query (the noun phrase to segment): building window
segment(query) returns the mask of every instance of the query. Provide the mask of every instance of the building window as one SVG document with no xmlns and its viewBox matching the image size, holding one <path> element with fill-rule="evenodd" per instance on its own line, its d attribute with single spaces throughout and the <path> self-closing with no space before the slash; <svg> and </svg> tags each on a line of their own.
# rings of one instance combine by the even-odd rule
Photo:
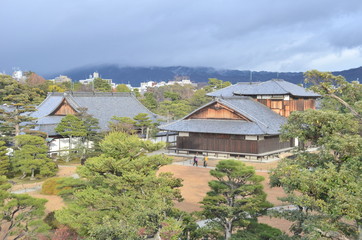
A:
<svg viewBox="0 0 362 240">
<path fill-rule="evenodd" d="M 189 137 L 189 132 L 179 132 L 179 136 L 182 137 Z"/>
<path fill-rule="evenodd" d="M 254 141 L 258 140 L 258 136 L 254 136 L 249 135 L 245 136 L 245 140 L 254 140 Z"/>
</svg>

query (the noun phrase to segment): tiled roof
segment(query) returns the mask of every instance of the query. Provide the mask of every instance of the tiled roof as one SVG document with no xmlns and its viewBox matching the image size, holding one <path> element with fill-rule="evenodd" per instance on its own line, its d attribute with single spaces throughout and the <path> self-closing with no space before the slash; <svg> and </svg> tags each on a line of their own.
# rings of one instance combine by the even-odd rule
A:
<svg viewBox="0 0 362 240">
<path fill-rule="evenodd" d="M 320 95 L 313 92 L 309 91 L 304 88 L 289 82 L 279 79 L 269 80 L 271 81 L 261 82 L 254 82 L 248 83 L 244 82 L 238 83 L 211 93 L 207 94 L 208 96 L 219 97 L 231 97 L 237 95 L 243 95 L 247 96 L 256 95 L 291 95 L 301 97 L 320 97 Z"/>
<path fill-rule="evenodd" d="M 132 118 L 140 113 L 147 113 L 150 118 L 155 122 L 160 117 L 150 111 L 136 99 L 135 95 L 128 93 L 75 93 L 49 93 L 46 99 L 37 107 L 37 111 L 31 114 L 31 116 L 37 118 L 38 128 L 46 130 L 49 135 L 53 135 L 55 133 L 54 129 L 64 116 L 49 116 L 61 103 L 65 98 L 71 106 L 77 110 L 82 107 L 88 109 L 87 112 L 99 120 L 99 125 L 102 130 L 107 130 L 108 123 L 113 116 L 128 117 Z"/>
<path fill-rule="evenodd" d="M 160 126 L 160 129 L 171 131 L 186 132 L 195 132 L 227 134 L 252 135 L 276 135 L 280 133 L 280 127 L 286 122 L 286 118 L 277 114 L 262 104 L 247 97 L 236 97 L 238 98 L 217 99 L 196 110 L 182 119 L 178 121 Z M 231 120 L 209 119 L 186 119 L 195 112 L 216 102 L 218 102 L 236 111 L 251 120 L 252 122 L 241 120 Z"/>
</svg>

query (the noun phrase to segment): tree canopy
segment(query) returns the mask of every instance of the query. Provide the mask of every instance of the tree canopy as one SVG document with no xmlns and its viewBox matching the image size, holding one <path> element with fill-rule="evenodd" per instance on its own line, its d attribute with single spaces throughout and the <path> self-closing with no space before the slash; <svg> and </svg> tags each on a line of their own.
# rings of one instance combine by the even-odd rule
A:
<svg viewBox="0 0 362 240">
<path fill-rule="evenodd" d="M 95 78 L 92 83 L 94 88 L 94 91 L 101 92 L 110 92 L 112 91 L 112 87 L 108 82 L 108 81 L 101 78 Z"/>
<path fill-rule="evenodd" d="M 27 115 L 35 110 L 35 104 L 39 103 L 42 98 L 39 89 L 32 88 L 24 84 L 18 83 L 17 81 L 6 75 L 0 75 L 0 104 L 6 104 L 6 108 L 0 108 L 0 117 L 1 127 L 0 131 L 4 134 L 8 136 L 18 136 L 23 129 L 29 128 L 32 124 L 28 124 L 34 119 Z"/>
<path fill-rule="evenodd" d="M 11 236 L 15 239 L 25 238 L 34 239 L 36 235 L 41 232 L 45 232 L 49 230 L 49 226 L 44 223 L 41 219 L 44 215 L 44 205 L 47 200 L 43 199 L 39 199 L 33 198 L 28 195 L 24 194 L 13 194 L 8 191 L 11 186 L 12 185 L 8 184 L 5 176 L 0 176 L 0 239 L 7 239 Z"/>
<path fill-rule="evenodd" d="M 9 173 L 10 168 L 10 164 L 9 157 L 7 155 L 7 148 L 4 141 L 0 141 L 0 176 L 4 175 L 8 175 Z"/>
<path fill-rule="evenodd" d="M 18 149 L 14 150 L 14 155 L 12 159 L 13 163 L 14 171 L 18 171 L 23 174 L 23 178 L 30 174 L 32 179 L 38 174 L 42 176 L 51 176 L 55 175 L 57 168 L 56 164 L 47 156 L 48 147 L 44 139 L 40 137 L 36 136 L 28 135 L 20 135 L 16 137 L 18 145 Z"/>
<path fill-rule="evenodd" d="M 311 239 L 328 239 L 332 236 L 336 239 L 362 239 L 362 161 L 362 138 L 359 132 L 360 123 L 357 115 L 349 110 L 345 113 L 328 110 L 309 110 L 302 112 L 293 112 L 288 119 L 288 123 L 282 129 L 283 137 L 287 139 L 297 137 L 301 142 L 310 143 L 317 147 L 317 151 L 309 152 L 303 145 L 292 158 L 287 158 L 280 161 L 277 168 L 271 174 L 271 186 L 282 186 L 288 195 L 283 201 L 296 206 L 296 210 L 287 210 L 273 214 L 286 218 L 294 223 L 291 229 L 295 237 Z M 321 84 L 327 86 L 314 86 L 325 90 L 327 95 L 336 93 L 337 89 L 328 91 L 324 88 L 330 86 L 323 80 Z M 340 99 L 347 99 L 342 90 Z M 338 77 L 336 81 L 345 81 Z M 352 101 L 349 106 L 354 106 Z"/>
<path fill-rule="evenodd" d="M 126 84 L 118 84 L 115 89 L 116 92 L 131 92 L 131 89 L 128 88 Z"/>
<path fill-rule="evenodd" d="M 316 70 L 307 71 L 304 75 L 306 83 L 312 84 L 311 89 L 316 92 L 321 94 L 324 98 L 323 101 L 323 105 L 325 109 L 335 110 L 342 112 L 349 112 L 353 114 L 362 123 L 362 84 L 356 81 L 350 83 L 342 76 L 336 76 L 329 72 L 320 72 Z"/>
<path fill-rule="evenodd" d="M 256 222 L 256 217 L 261 215 L 267 208 L 273 206 L 268 202 L 266 200 L 266 195 L 263 190 L 261 182 L 265 179 L 261 176 L 256 175 L 253 167 L 247 166 L 242 162 L 234 160 L 223 160 L 218 163 L 215 169 L 210 171 L 210 174 L 217 179 L 209 182 L 211 190 L 201 203 L 203 208 L 202 215 L 211 221 L 221 226 L 224 230 L 224 235 L 225 239 L 229 239 L 231 237 L 236 226 L 240 228 L 245 228 L 252 222 Z"/>
<path fill-rule="evenodd" d="M 141 239 L 148 235 L 161 235 L 160 225 L 164 222 L 174 221 L 171 214 L 174 200 L 182 200 L 178 189 L 181 185 L 180 180 L 174 178 L 169 174 L 162 174 L 156 175 L 156 171 L 163 165 L 169 163 L 170 159 L 161 155 L 145 156 L 145 152 L 159 148 L 160 144 L 154 144 L 148 141 L 142 141 L 135 136 L 120 132 L 112 132 L 101 142 L 102 156 L 88 159 L 83 166 L 77 170 L 83 180 L 71 180 L 70 186 L 79 186 L 70 193 L 72 201 L 67 208 L 56 212 L 56 218 L 61 222 L 68 225 L 82 235 L 95 239 Z M 180 226 L 176 224 L 176 229 Z"/>
</svg>

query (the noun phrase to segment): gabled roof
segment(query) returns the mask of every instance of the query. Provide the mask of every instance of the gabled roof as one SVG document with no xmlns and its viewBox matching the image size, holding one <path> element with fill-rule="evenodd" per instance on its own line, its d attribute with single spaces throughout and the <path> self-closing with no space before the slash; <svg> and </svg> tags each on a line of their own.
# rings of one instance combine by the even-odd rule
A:
<svg viewBox="0 0 362 240">
<path fill-rule="evenodd" d="M 49 93 L 46 99 L 37 107 L 37 111 L 33 112 L 31 116 L 37 118 L 37 124 L 45 126 L 46 124 L 47 133 L 53 135 L 55 131 L 50 126 L 54 127 L 59 123 L 63 116 L 51 116 L 55 109 L 65 100 L 77 111 L 81 108 L 87 108 L 87 112 L 99 120 L 99 125 L 102 130 L 107 130 L 108 123 L 113 116 L 129 117 L 132 118 L 141 113 L 147 113 L 151 120 L 156 121 L 160 117 L 147 109 L 143 104 L 139 102 L 133 94 L 129 93 L 94 93 L 77 92 L 73 93 Z"/>
<path fill-rule="evenodd" d="M 285 81 L 281 79 L 275 79 L 264 82 L 250 82 L 252 83 L 241 82 L 227 87 L 208 94 L 208 96 L 219 97 L 231 97 L 237 95 L 251 96 L 256 95 L 291 95 L 301 97 L 320 97 L 320 95 L 313 92 L 309 91 L 304 88 L 289 82 Z"/>
<path fill-rule="evenodd" d="M 158 128 L 164 130 L 182 132 L 215 133 L 222 134 L 251 135 L 276 135 L 280 133 L 280 127 L 287 121 L 286 118 L 274 112 L 264 105 L 258 102 L 253 100 L 249 97 L 233 97 L 235 98 L 220 99 L 216 99 L 189 114 L 182 119 L 175 122 L 163 125 Z M 219 103 L 232 109 L 241 114 L 251 121 L 239 120 L 217 119 L 188 119 L 188 117 L 193 115 L 193 114 L 201 109 L 213 104 L 215 103 Z"/>
</svg>

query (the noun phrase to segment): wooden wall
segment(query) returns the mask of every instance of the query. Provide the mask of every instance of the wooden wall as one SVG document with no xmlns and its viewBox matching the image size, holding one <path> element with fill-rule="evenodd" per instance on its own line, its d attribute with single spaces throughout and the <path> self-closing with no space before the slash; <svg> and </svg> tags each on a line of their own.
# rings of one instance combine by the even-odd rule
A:
<svg viewBox="0 0 362 240">
<path fill-rule="evenodd" d="M 66 100 L 64 99 L 62 103 L 60 105 L 51 115 L 55 115 L 64 116 L 70 114 L 74 115 L 76 112 Z"/>
<path fill-rule="evenodd" d="M 279 136 L 265 136 L 265 139 L 263 140 L 258 142 L 258 151 L 261 153 L 263 153 L 278 150 L 276 149 L 280 149 L 292 147 L 294 146 L 294 141 L 293 139 L 289 140 L 291 141 L 281 142 Z"/>
<path fill-rule="evenodd" d="M 281 116 L 288 117 L 292 111 L 303 111 L 309 109 L 315 109 L 315 99 L 313 98 L 290 98 L 290 100 L 276 99 L 254 99 L 261 103 L 270 108 L 275 112 L 281 115 Z"/>
<path fill-rule="evenodd" d="M 279 136 L 268 137 L 263 140 L 245 140 L 244 136 L 233 135 L 219 134 L 210 134 L 194 133 L 190 133 L 189 137 L 177 137 L 177 148 L 182 149 L 190 149 L 211 151 L 215 151 L 237 153 L 247 153 L 258 154 L 277 150 L 285 148 L 292 147 L 291 142 L 279 142 Z"/>
<path fill-rule="evenodd" d="M 219 103 L 215 103 L 211 105 L 199 110 L 187 118 L 188 119 L 236 119 L 241 120 L 250 121 L 249 119 L 237 112 Z"/>
</svg>

